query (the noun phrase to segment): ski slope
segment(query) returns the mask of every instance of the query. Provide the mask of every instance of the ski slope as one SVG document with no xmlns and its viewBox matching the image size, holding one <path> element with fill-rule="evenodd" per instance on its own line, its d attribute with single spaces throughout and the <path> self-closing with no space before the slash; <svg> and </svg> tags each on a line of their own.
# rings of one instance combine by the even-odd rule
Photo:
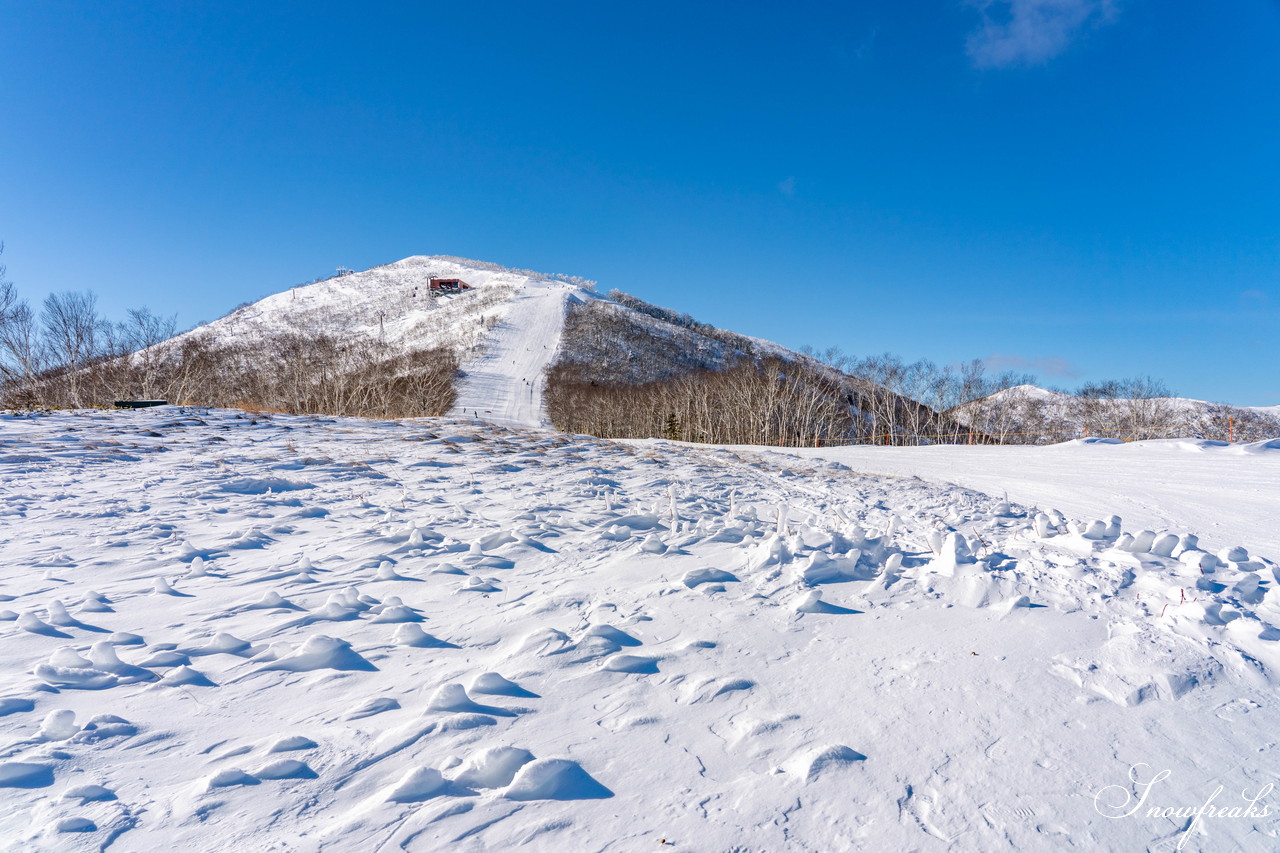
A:
<svg viewBox="0 0 1280 853">
<path fill-rule="evenodd" d="M 493 328 L 482 344 L 480 356 L 464 366 L 452 415 L 457 417 L 474 416 L 501 425 L 534 427 L 547 425 L 543 396 L 546 369 L 556 354 L 563 326 L 567 298 L 578 288 L 559 282 L 529 280 L 519 285 L 508 305 L 504 319 Z"/>
</svg>

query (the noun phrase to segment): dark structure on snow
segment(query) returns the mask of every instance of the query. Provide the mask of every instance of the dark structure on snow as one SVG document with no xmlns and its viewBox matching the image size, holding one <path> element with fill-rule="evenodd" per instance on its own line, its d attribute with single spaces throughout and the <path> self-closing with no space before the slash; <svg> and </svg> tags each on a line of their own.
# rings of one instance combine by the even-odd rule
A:
<svg viewBox="0 0 1280 853">
<path fill-rule="evenodd" d="M 431 296 L 437 297 L 449 294 L 454 294 L 473 289 L 471 285 L 460 279 L 433 278 L 430 279 L 429 285 Z"/>
<path fill-rule="evenodd" d="M 118 400 L 114 402 L 114 407 L 120 409 L 137 409 L 168 405 L 168 400 Z"/>
</svg>

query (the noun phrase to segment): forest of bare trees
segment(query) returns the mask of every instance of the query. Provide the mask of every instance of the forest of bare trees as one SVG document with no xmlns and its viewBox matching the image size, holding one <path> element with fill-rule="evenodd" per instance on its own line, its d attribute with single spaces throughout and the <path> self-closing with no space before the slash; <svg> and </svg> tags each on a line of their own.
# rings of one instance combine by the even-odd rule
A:
<svg viewBox="0 0 1280 853">
<path fill-rule="evenodd" d="M 891 354 L 851 359 L 834 348 L 821 352 L 806 348 L 797 360 L 764 353 L 751 338 L 722 331 L 616 291 L 609 295 L 618 304 L 591 302 L 571 309 L 563 335 L 563 356 L 548 375 L 547 410 L 557 428 L 609 437 L 663 437 L 701 442 L 805 445 L 843 443 L 910 445 L 938 443 L 1047 444 L 1090 435 L 1130 439 L 1185 437 L 1248 441 L 1280 435 L 1280 422 L 1256 411 L 1216 404 L 1208 406 L 1177 401 L 1163 384 L 1147 377 L 1086 384 L 1070 393 L 1034 388 L 1035 376 L 1009 371 L 991 374 L 980 360 L 949 366 L 922 359 L 911 363 Z"/>
<path fill-rule="evenodd" d="M 835 383 L 821 371 L 773 358 L 758 363 L 746 359 L 726 369 L 690 371 L 673 377 L 636 384 L 599 385 L 573 365 L 561 363 L 548 372 L 547 405 L 552 422 L 561 430 L 617 438 L 659 437 L 705 443 L 785 445 L 829 443 L 849 435 L 854 426 L 853 411 Z"/>
<path fill-rule="evenodd" d="M 1032 381 L 1033 377 L 1010 372 L 990 375 L 981 361 L 976 360 L 957 365 L 939 365 L 926 359 L 908 363 L 892 353 L 856 359 L 846 356 L 834 348 L 821 352 L 805 349 L 804 354 L 846 378 L 861 417 L 852 439 L 884 444 L 912 444 L 938 442 L 992 441 L 986 430 L 960 415 L 960 407 L 985 398 L 1001 390 Z"/>
<path fill-rule="evenodd" d="M 391 418 L 441 415 L 452 407 L 458 363 L 452 348 L 406 352 L 371 338 L 339 339 L 321 332 L 263 335 L 231 341 L 211 339 L 196 332 L 173 340 L 174 318 L 157 316 L 145 308 L 128 311 L 127 320 L 113 323 L 102 317 L 91 292 L 51 293 L 37 311 L 20 297 L 0 266 L 0 408 L 107 407 L 119 400 L 162 399 L 176 403 L 292 413 L 315 413 Z"/>
<path fill-rule="evenodd" d="M 452 408 L 458 361 L 451 349 L 428 349 L 406 352 L 370 338 L 339 339 L 332 336 L 288 333 L 242 342 L 212 342 L 199 335 L 186 336 L 162 351 L 157 379 L 148 387 L 137 380 L 116 383 L 116 387 L 147 387 L 156 389 L 155 396 L 181 403 L 292 413 L 308 413 L 385 418 L 440 416 Z"/>
<path fill-rule="evenodd" d="M 857 441 L 918 444 L 922 435 L 953 441 L 969 435 L 971 428 L 946 411 L 1024 379 L 1014 374 L 988 377 L 977 362 L 958 371 L 923 362 L 909 365 L 890 355 L 853 361 L 834 349 L 821 353 L 808 350 L 798 358 L 784 358 L 761 347 L 756 340 L 712 327 L 614 290 L 609 296 L 617 303 L 589 302 L 571 309 L 562 335 L 562 357 L 548 375 L 547 412 L 557 428 L 612 437 L 668 437 L 700 442 L 813 445 Z"/>
</svg>

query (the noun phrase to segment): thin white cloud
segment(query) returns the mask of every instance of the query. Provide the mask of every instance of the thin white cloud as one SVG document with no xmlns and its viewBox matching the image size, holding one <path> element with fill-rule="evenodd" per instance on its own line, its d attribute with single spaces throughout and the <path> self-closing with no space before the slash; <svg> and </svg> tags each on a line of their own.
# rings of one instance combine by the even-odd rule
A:
<svg viewBox="0 0 1280 853">
<path fill-rule="evenodd" d="M 990 370 L 1000 372 L 1008 370 L 1034 372 L 1048 377 L 1065 378 L 1074 378 L 1080 376 L 1080 371 L 1076 365 L 1059 356 L 1051 356 L 1033 359 L 1028 359 L 1020 356 L 996 353 L 983 360 L 984 366 Z"/>
<path fill-rule="evenodd" d="M 794 197 L 796 189 L 796 180 L 794 176 L 790 176 L 777 184 L 779 192 L 788 197 Z"/>
<path fill-rule="evenodd" d="M 966 0 L 971 5 L 977 7 L 982 17 L 982 25 L 969 36 L 967 46 L 969 56 L 977 67 L 1031 66 L 1043 63 L 1062 53 L 1083 30 L 1109 22 L 1115 18 L 1117 0 Z"/>
<path fill-rule="evenodd" d="M 1269 306 L 1270 298 L 1266 292 L 1256 289 L 1250 289 L 1241 292 L 1237 298 L 1240 307 L 1247 309 L 1265 309 Z"/>
</svg>

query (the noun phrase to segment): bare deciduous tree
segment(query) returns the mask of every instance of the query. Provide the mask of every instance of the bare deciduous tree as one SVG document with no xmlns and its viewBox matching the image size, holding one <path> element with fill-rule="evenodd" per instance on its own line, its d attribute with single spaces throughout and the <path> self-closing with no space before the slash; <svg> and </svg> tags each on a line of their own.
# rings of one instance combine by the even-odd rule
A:
<svg viewBox="0 0 1280 853">
<path fill-rule="evenodd" d="M 40 317 L 43 342 L 52 360 L 62 368 L 60 379 L 66 385 L 66 396 L 72 406 L 79 407 L 86 404 L 84 389 L 87 379 L 86 370 L 99 354 L 98 347 L 102 321 L 97 311 L 95 294 L 88 292 L 66 291 L 50 294 L 44 301 Z"/>
</svg>

